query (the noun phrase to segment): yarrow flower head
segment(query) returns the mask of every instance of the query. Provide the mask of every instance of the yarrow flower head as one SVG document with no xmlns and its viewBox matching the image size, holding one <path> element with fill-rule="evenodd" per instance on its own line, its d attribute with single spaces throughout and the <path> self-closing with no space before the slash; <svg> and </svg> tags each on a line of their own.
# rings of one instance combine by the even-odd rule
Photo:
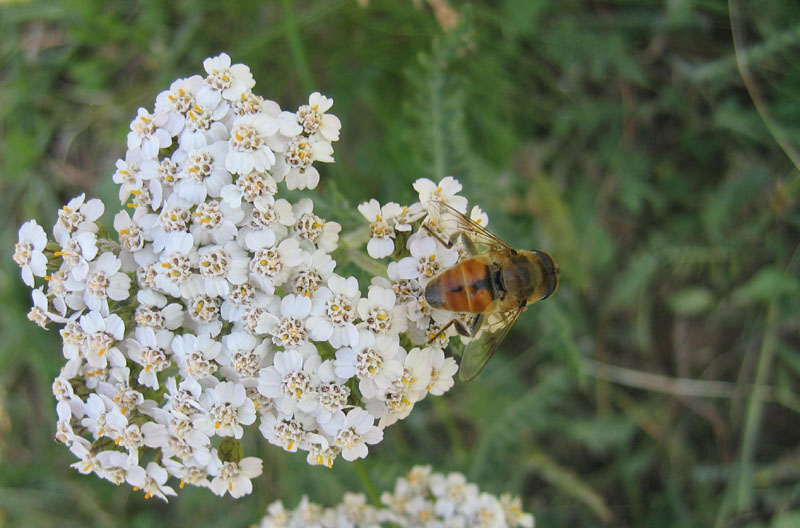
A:
<svg viewBox="0 0 800 528">
<path fill-rule="evenodd" d="M 331 163 L 342 123 L 331 113 L 333 99 L 314 92 L 298 109 L 290 111 L 252 92 L 255 82 L 249 68 L 222 54 L 204 61 L 205 75 L 178 79 L 157 97 L 153 110 L 140 108 L 128 134 L 128 152 L 117 162 L 112 178 L 119 186 L 120 207 L 110 230 L 98 224 L 106 205 L 81 194 L 59 209 L 51 243 L 44 229 L 32 220 L 21 226 L 13 257 L 33 294 L 29 318 L 38 325 L 62 324 L 64 366 L 53 385 L 58 417 L 56 439 L 68 446 L 79 460 L 74 467 L 165 500 L 189 483 L 238 498 L 252 491 L 251 480 L 261 473 L 261 460 L 244 454 L 241 439 L 253 433 L 289 452 L 302 451 L 309 464 L 330 467 L 339 457 L 349 462 L 378 449 L 386 427 L 408 416 L 416 404 L 429 394 L 441 395 L 452 386 L 457 363 L 443 353 L 449 332 L 428 341 L 433 326 L 442 324 L 424 303 L 425 282 L 458 260 L 460 253 L 439 243 L 422 228 L 429 200 L 445 201 L 466 212 L 460 184 L 450 176 L 437 184 L 423 179 L 414 184 L 421 201 L 408 205 L 370 201 L 357 207 L 370 227 L 366 253 L 378 260 L 394 255 L 385 275 L 360 284 L 353 271 L 339 269 L 333 256 L 342 243 L 353 254 L 352 236 L 340 236 L 342 225 L 323 217 L 323 210 L 309 197 L 291 201 L 286 189 L 315 189 L 320 179 L 317 163 Z M 364 509 L 358 498 L 350 498 L 350 513 Z M 485 215 L 477 208 L 472 215 L 485 224 Z M 363 267 L 366 259 L 347 259 Z"/>
<path fill-rule="evenodd" d="M 381 207 L 377 201 L 373 199 L 368 202 L 359 205 L 358 210 L 370 223 L 371 238 L 367 246 L 368 254 L 373 258 L 379 259 L 387 256 L 393 253 L 395 249 L 394 240 L 396 236 L 395 227 L 393 220 L 401 215 L 403 208 L 397 203 L 391 202 Z"/>
<path fill-rule="evenodd" d="M 406 528 L 472 527 L 489 528 L 534 528 L 535 522 L 533 515 L 523 511 L 521 500 L 506 493 L 499 497 L 480 490 L 476 484 L 468 482 L 463 474 L 454 472 L 448 474 L 432 473 L 430 466 L 416 466 L 405 476 L 397 479 L 393 491 L 384 491 L 380 497 L 382 506 L 376 507 L 369 504 L 364 494 L 346 493 L 339 504 L 327 508 L 309 501 L 305 495 L 295 509 L 287 509 L 281 500 L 274 502 L 268 506 L 266 515 L 260 520 L 260 527 L 317 526 L 321 528 L 358 527 L 381 527 L 398 526 Z"/>
<path fill-rule="evenodd" d="M 15 251 L 13 256 L 14 260 L 22 269 L 22 277 L 25 284 L 31 287 L 34 287 L 34 276 L 43 277 L 46 275 L 46 269 L 47 259 L 44 254 L 43 251 L 47 243 L 47 238 L 43 228 L 37 224 L 35 220 L 31 220 L 22 225 L 19 231 L 19 240 L 15 247 Z"/>
</svg>

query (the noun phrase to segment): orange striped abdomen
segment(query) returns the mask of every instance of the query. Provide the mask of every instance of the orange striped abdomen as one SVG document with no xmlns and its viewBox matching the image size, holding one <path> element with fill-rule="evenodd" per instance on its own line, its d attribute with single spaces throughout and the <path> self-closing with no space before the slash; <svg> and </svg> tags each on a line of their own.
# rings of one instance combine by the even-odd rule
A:
<svg viewBox="0 0 800 528">
<path fill-rule="evenodd" d="M 474 258 L 468 258 L 463 260 L 456 265 L 442 272 L 431 280 L 425 288 L 425 299 L 431 307 L 457 312 L 484 313 L 492 302 L 494 300 L 489 277 L 489 267 L 483 262 Z"/>
</svg>

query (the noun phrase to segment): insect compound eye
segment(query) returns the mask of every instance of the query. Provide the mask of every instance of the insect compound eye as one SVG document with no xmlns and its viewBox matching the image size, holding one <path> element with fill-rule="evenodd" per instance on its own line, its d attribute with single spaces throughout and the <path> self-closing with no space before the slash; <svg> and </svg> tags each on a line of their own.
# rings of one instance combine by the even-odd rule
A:
<svg viewBox="0 0 800 528">
<path fill-rule="evenodd" d="M 545 274 L 546 288 L 545 292 L 541 298 L 541 300 L 548 298 L 557 290 L 559 282 L 559 271 L 557 266 L 551 256 L 547 252 L 535 250 L 533 252 L 539 257 L 543 265 Z"/>
</svg>

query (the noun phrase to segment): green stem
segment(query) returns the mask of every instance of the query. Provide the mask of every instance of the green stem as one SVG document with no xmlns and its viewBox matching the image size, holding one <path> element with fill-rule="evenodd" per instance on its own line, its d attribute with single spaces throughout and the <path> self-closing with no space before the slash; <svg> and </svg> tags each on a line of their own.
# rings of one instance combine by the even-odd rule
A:
<svg viewBox="0 0 800 528">
<path fill-rule="evenodd" d="M 360 460 L 354 460 L 351 464 L 361 484 L 374 506 L 381 507 L 380 498 L 364 466 Z"/>
<path fill-rule="evenodd" d="M 316 85 L 313 77 L 300 33 L 295 16 L 293 0 L 282 0 L 284 15 L 284 32 L 289 44 L 293 59 L 301 84 L 303 91 L 308 92 L 313 91 Z"/>
<path fill-rule="evenodd" d="M 430 82 L 430 94 L 429 94 L 432 113 L 431 117 L 433 152 L 433 170 L 435 178 L 437 182 L 446 176 L 444 139 L 442 131 L 443 123 L 443 117 L 441 95 L 444 83 L 443 73 L 442 70 L 444 67 L 442 63 L 441 54 L 437 48 L 438 43 L 435 43 L 435 48 L 432 54 L 431 60 L 436 62 L 433 69 L 434 75 Z"/>
<path fill-rule="evenodd" d="M 353 264 L 360 269 L 368 273 L 372 276 L 385 277 L 387 276 L 386 266 L 380 262 L 373 259 L 362 252 L 355 250 L 347 250 L 345 256 L 349 262 Z"/>
<path fill-rule="evenodd" d="M 749 505 L 750 496 L 749 492 L 752 488 L 753 460 L 760 427 L 765 396 L 762 388 L 765 384 L 768 377 L 774 353 L 774 346 L 775 336 L 774 325 L 776 309 L 774 299 L 769 305 L 766 320 L 766 332 L 759 353 L 752 393 L 747 407 L 741 448 L 740 467 L 737 489 L 737 508 L 740 512 Z"/>
<path fill-rule="evenodd" d="M 743 32 L 740 22 L 738 0 L 729 0 L 729 8 L 732 34 L 737 65 L 742 79 L 753 103 L 758 113 L 773 139 L 792 162 L 796 168 L 800 169 L 800 154 L 787 138 L 787 133 L 773 117 L 755 82 L 755 78 L 750 69 L 749 64 L 744 55 L 746 51 L 743 45 Z M 777 48 L 789 49 L 798 39 L 798 27 L 795 27 L 793 33 L 780 41 Z"/>
<path fill-rule="evenodd" d="M 447 401 L 439 397 L 432 397 L 433 404 L 435 411 L 441 420 L 453 451 L 454 457 L 459 465 L 466 459 L 466 452 L 460 431 L 451 412 Z"/>
<path fill-rule="evenodd" d="M 714 526 L 720 528 L 726 525 L 726 521 L 729 513 L 733 508 L 737 512 L 742 512 L 751 506 L 754 469 L 753 460 L 760 430 L 763 407 L 766 400 L 764 386 L 769 375 L 774 352 L 775 331 L 774 324 L 776 317 L 776 303 L 774 299 L 768 305 L 765 327 L 765 334 L 758 354 L 755 377 L 747 405 L 742 435 L 739 466 L 734 478 L 728 485 Z"/>
</svg>

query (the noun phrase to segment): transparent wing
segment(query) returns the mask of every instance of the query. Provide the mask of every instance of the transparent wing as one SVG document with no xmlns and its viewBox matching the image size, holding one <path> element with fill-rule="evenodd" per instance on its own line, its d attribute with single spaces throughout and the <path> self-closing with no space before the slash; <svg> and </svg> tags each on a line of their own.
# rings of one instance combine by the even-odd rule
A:
<svg viewBox="0 0 800 528">
<path fill-rule="evenodd" d="M 468 381 L 477 376 L 489 361 L 516 321 L 523 310 L 518 308 L 517 310 L 502 313 L 497 321 L 490 321 L 485 324 L 480 334 L 473 340 L 467 343 L 463 349 L 458 378 L 462 381 Z"/>
<path fill-rule="evenodd" d="M 457 210 L 445 203 L 438 201 L 427 201 L 428 217 L 426 224 L 428 229 L 445 241 L 451 240 L 453 235 L 462 233 L 470 239 L 473 244 L 480 246 L 479 251 L 493 250 L 514 251 L 511 247 L 496 236 Z"/>
</svg>

